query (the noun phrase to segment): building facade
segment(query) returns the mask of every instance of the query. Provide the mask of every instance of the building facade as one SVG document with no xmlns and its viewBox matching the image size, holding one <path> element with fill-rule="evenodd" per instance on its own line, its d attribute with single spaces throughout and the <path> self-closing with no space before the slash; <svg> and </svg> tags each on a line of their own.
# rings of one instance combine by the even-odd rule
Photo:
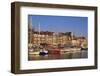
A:
<svg viewBox="0 0 100 76">
<path fill-rule="evenodd" d="M 80 47 L 83 42 L 87 43 L 87 39 L 86 41 L 85 37 L 75 37 L 72 32 L 68 32 L 62 33 L 64 32 L 59 32 L 55 33 L 57 32 L 43 31 L 35 31 L 37 30 L 33 29 L 32 24 L 33 23 L 29 22 L 28 29 L 28 44 L 37 45 L 43 45 L 44 44 L 49 45 L 53 45 L 51 46 L 56 45 L 63 45 L 70 46 L 68 45 L 79 46 Z"/>
</svg>

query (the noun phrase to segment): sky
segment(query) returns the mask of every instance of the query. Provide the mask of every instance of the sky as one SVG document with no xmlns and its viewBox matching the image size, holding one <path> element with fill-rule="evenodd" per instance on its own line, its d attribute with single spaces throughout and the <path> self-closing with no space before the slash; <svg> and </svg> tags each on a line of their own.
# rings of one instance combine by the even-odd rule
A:
<svg viewBox="0 0 100 76">
<path fill-rule="evenodd" d="M 45 15 L 28 15 L 28 22 L 31 22 L 32 24 L 32 28 L 34 28 L 37 32 L 39 29 L 39 24 L 40 26 L 40 31 L 44 31 L 59 32 L 73 32 L 74 34 L 74 35 L 78 36 L 82 36 L 87 37 L 88 29 L 88 17 L 83 17 L 69 16 L 59 16 Z"/>
</svg>

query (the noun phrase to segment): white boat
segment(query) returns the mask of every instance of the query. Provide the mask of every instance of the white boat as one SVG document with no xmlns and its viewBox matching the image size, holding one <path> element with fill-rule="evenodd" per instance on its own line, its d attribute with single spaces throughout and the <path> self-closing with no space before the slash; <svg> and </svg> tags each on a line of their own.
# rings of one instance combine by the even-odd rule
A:
<svg viewBox="0 0 100 76">
<path fill-rule="evenodd" d="M 41 49 L 39 53 L 39 55 L 40 55 L 44 56 L 48 54 L 48 51 L 44 49 Z"/>
<path fill-rule="evenodd" d="M 81 48 L 65 48 L 67 49 L 62 49 L 60 50 L 61 54 L 70 53 L 77 52 L 81 50 Z"/>
<path fill-rule="evenodd" d="M 39 52 L 29 52 L 29 55 L 39 55 Z"/>
<path fill-rule="evenodd" d="M 76 52 L 81 50 L 81 48 L 72 48 L 70 49 L 72 52 Z"/>
<path fill-rule="evenodd" d="M 66 49 L 61 49 L 60 52 L 62 54 L 69 53 L 70 52 L 70 48 Z"/>
</svg>

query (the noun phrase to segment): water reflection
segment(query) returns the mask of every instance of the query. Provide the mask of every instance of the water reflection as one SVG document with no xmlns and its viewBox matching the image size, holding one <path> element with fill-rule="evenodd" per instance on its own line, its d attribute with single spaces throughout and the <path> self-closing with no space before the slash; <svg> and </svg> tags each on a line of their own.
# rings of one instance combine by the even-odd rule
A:
<svg viewBox="0 0 100 76">
<path fill-rule="evenodd" d="M 36 55 L 29 55 L 28 61 L 29 60 L 46 60 L 59 59 L 73 59 L 84 58 L 88 58 L 88 51 L 86 50 L 80 50 L 82 51 L 74 52 L 70 52 L 63 54 L 49 54 L 44 56 Z"/>
</svg>

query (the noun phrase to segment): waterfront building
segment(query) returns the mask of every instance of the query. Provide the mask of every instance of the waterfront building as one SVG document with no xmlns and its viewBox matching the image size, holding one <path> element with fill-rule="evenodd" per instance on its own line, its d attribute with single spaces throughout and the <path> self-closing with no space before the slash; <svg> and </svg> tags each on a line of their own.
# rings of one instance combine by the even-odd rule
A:
<svg viewBox="0 0 100 76">
<path fill-rule="evenodd" d="M 28 25 L 28 44 L 30 49 L 32 46 L 38 46 L 42 45 L 43 47 L 47 46 L 46 47 L 50 45 L 51 46 L 58 46 L 59 45 L 70 46 L 74 45 L 73 46 L 81 47 L 82 42 L 83 43 L 87 44 L 87 39 L 84 37 L 75 37 L 73 33 L 71 32 L 64 32 L 66 33 L 62 32 L 57 32 L 45 31 L 41 31 L 39 26 L 39 31 L 36 31 L 34 27 L 32 27 L 32 24 L 31 19 Z"/>
</svg>

